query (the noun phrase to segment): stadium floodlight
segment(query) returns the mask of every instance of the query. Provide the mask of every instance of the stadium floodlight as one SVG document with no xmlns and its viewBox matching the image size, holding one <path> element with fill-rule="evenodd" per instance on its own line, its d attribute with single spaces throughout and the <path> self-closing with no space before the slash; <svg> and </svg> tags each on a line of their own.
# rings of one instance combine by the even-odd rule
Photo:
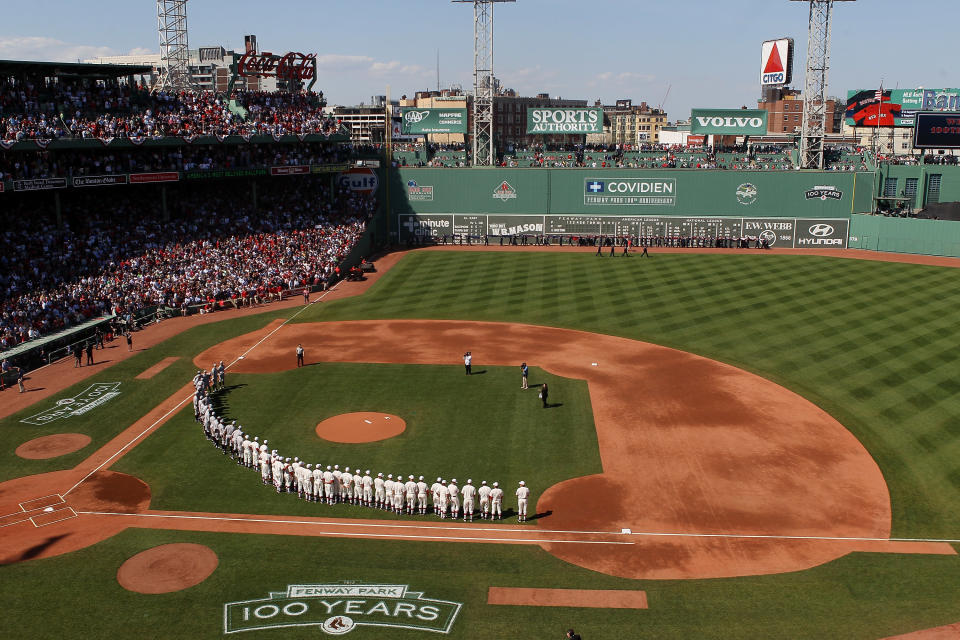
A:
<svg viewBox="0 0 960 640">
<path fill-rule="evenodd" d="M 826 110 L 826 98 L 830 51 L 833 2 L 851 2 L 856 0 L 790 0 L 809 4 L 809 16 L 806 71 L 805 75 L 803 116 L 799 160 L 799 169 L 824 169 L 824 145 Z"/>
<path fill-rule="evenodd" d="M 189 68 L 189 53 L 187 29 L 186 0 L 157 0 L 158 29 L 161 54 L 161 66 L 157 86 L 162 90 L 170 90 L 193 89 L 194 85 Z"/>
<path fill-rule="evenodd" d="M 473 111 L 473 166 L 494 166 L 493 136 L 493 105 L 495 92 L 493 70 L 493 4 L 500 2 L 515 2 L 515 0 L 451 0 L 456 3 L 470 3 L 474 5 L 474 88 Z"/>
</svg>

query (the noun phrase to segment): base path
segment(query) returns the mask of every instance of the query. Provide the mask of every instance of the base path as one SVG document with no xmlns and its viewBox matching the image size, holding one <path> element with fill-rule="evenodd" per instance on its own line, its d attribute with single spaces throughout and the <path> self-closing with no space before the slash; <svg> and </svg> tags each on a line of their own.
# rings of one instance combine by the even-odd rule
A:
<svg viewBox="0 0 960 640">
<path fill-rule="evenodd" d="M 648 609 L 646 593 L 642 591 L 620 590 L 589 590 L 567 589 L 529 588 L 489 587 L 487 603 L 495 605 L 543 606 L 560 607 L 638 609 Z"/>
<path fill-rule="evenodd" d="M 796 571 L 818 565 L 853 551 L 889 547 L 891 514 L 888 492 L 879 468 L 860 442 L 830 415 L 789 390 L 742 370 L 684 352 L 622 338 L 554 328 L 496 323 L 394 320 L 286 325 L 231 370 L 246 373 L 269 373 L 293 368 L 289 355 L 298 343 L 309 344 L 313 361 L 432 364 L 457 364 L 464 350 L 473 350 L 478 363 L 516 367 L 519 358 L 558 375 L 588 381 L 604 473 L 572 479 L 545 489 L 537 504 L 537 512 L 553 511 L 549 524 L 552 530 L 617 533 L 630 528 L 629 545 L 541 544 L 547 551 L 569 562 L 616 576 L 654 579 L 723 577 Z M 198 355 L 197 363 L 217 361 L 237 352 L 248 338 L 240 336 Z M 955 553 L 949 544 L 893 545 L 906 552 Z"/>
</svg>

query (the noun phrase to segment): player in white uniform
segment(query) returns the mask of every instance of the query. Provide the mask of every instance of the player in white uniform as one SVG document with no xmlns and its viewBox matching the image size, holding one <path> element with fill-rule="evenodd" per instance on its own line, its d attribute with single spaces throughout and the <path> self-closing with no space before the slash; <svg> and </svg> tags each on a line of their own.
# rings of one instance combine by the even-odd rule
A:
<svg viewBox="0 0 960 640">
<path fill-rule="evenodd" d="M 405 490 L 405 485 L 402 479 L 402 474 L 397 474 L 394 486 L 393 503 L 393 509 L 395 513 L 402 514 Z"/>
<path fill-rule="evenodd" d="M 524 481 L 520 481 L 516 493 L 518 500 L 518 518 L 519 522 L 526 522 L 528 502 L 530 491 L 528 487 L 526 487 Z"/>
<path fill-rule="evenodd" d="M 373 486 L 374 482 L 369 470 L 365 470 L 365 473 L 363 477 L 363 504 L 368 507 L 372 506 L 373 502 Z"/>
<path fill-rule="evenodd" d="M 490 504 L 489 499 L 491 488 L 487 485 L 486 481 L 481 481 L 481 484 L 478 490 L 479 502 L 481 513 L 481 518 L 484 519 L 488 518 Z"/>
<path fill-rule="evenodd" d="M 491 509 L 491 519 L 502 519 L 502 506 L 503 490 L 499 488 L 498 482 L 494 482 L 490 493 Z"/>
<path fill-rule="evenodd" d="M 352 496 L 354 479 L 352 474 L 350 472 L 350 467 L 346 467 L 341 477 L 341 502 L 345 503 L 349 503 Z"/>
<path fill-rule="evenodd" d="M 265 445 L 261 445 L 259 453 L 258 460 L 260 466 L 262 481 L 264 485 L 269 485 L 271 480 L 271 471 L 270 458 Z"/>
<path fill-rule="evenodd" d="M 468 520 L 472 522 L 474 510 L 474 498 L 476 494 L 476 489 L 472 484 L 472 480 L 468 479 L 467 483 L 462 487 L 461 491 L 463 498 L 463 517 L 464 521 Z"/>
<path fill-rule="evenodd" d="M 283 461 L 275 455 L 272 455 L 273 462 L 272 463 L 271 468 L 273 483 L 277 493 L 281 493 L 283 482 Z"/>
<path fill-rule="evenodd" d="M 315 466 L 313 472 L 313 492 L 314 494 L 313 499 L 316 503 L 322 501 L 323 497 L 323 472 L 322 465 L 318 463 Z"/>
<path fill-rule="evenodd" d="M 446 516 L 448 497 L 447 487 L 445 481 L 441 480 L 438 484 L 437 493 L 439 500 L 439 513 L 441 519 L 445 519 Z"/>
<path fill-rule="evenodd" d="M 363 485 L 359 467 L 355 467 L 354 478 L 354 488 L 353 495 L 350 502 L 353 504 L 359 505 L 363 503 Z"/>
<path fill-rule="evenodd" d="M 250 465 L 251 451 L 251 447 L 252 443 L 248 436 L 244 436 L 241 442 L 241 460 L 243 465 L 249 467 Z"/>
<path fill-rule="evenodd" d="M 333 486 L 334 490 L 334 502 L 338 502 L 341 494 L 342 486 L 341 481 L 342 473 L 339 469 L 339 465 L 334 465 L 333 470 L 333 475 L 335 479 L 335 482 Z"/>
<path fill-rule="evenodd" d="M 436 481 L 431 485 L 432 501 L 434 509 L 435 515 L 440 515 L 440 502 L 439 489 L 441 485 L 442 481 L 439 476 Z"/>
<path fill-rule="evenodd" d="M 335 477 L 332 472 L 330 465 L 327 465 L 323 475 L 324 493 L 325 500 L 327 504 L 334 504 L 334 491 Z"/>
<path fill-rule="evenodd" d="M 455 478 L 453 478 L 447 488 L 448 499 L 450 506 L 451 517 L 456 520 L 459 516 L 460 504 L 459 486 L 455 483 L 457 482 Z"/>
<path fill-rule="evenodd" d="M 379 509 L 384 509 L 386 484 L 381 471 L 374 480 L 375 496 L 375 507 Z"/>
<path fill-rule="evenodd" d="M 413 475 L 409 475 L 408 480 L 405 484 L 406 514 L 413 515 L 415 506 L 417 490 L 417 486 Z"/>
<path fill-rule="evenodd" d="M 387 510 L 393 510 L 393 491 L 394 487 L 393 474 L 388 474 L 384 483 L 384 490 L 385 494 L 384 501 L 384 508 Z"/>
<path fill-rule="evenodd" d="M 302 482 L 303 492 L 301 496 L 308 501 L 313 501 L 313 475 L 312 464 L 306 464 L 302 471 Z"/>
<path fill-rule="evenodd" d="M 426 513 L 427 503 L 427 490 L 428 488 L 423 476 L 421 475 L 416 485 L 417 487 L 417 497 L 419 513 L 422 515 Z"/>
<path fill-rule="evenodd" d="M 286 492 L 293 492 L 294 469 L 291 463 L 291 459 L 287 457 L 284 462 L 283 472 L 284 478 L 284 488 Z"/>
</svg>

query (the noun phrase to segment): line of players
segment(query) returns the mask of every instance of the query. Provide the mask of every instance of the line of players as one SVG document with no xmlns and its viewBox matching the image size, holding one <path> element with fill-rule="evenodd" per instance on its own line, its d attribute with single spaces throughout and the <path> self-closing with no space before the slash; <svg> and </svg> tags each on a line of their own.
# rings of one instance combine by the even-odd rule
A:
<svg viewBox="0 0 960 640">
<path fill-rule="evenodd" d="M 460 488 L 455 478 L 448 482 L 439 477 L 429 488 L 422 475 L 416 479 L 410 474 L 404 482 L 402 474 L 378 474 L 374 477 L 368 469 L 361 476 L 359 466 L 351 473 L 350 466 L 341 471 L 338 465 L 307 464 L 297 458 L 284 457 L 268 447 L 268 439 L 260 442 L 258 437 L 252 438 L 233 422 L 224 422 L 213 413 L 210 393 L 223 387 L 223 374 L 215 366 L 210 374 L 199 371 L 193 380 L 196 390 L 194 397 L 195 419 L 202 424 L 206 437 L 219 447 L 224 454 L 233 457 L 239 465 L 259 470 L 263 484 L 273 485 L 278 493 L 295 491 L 301 499 L 329 504 L 345 503 L 392 511 L 398 514 L 426 515 L 429 495 L 434 513 L 442 519 L 449 517 L 457 519 L 462 512 L 463 521 L 472 521 L 477 509 L 482 519 L 502 519 L 503 490 L 496 481 L 490 486 L 484 480 L 477 488 L 470 479 Z M 516 490 L 519 522 L 526 522 L 530 490 L 522 480 Z"/>
</svg>

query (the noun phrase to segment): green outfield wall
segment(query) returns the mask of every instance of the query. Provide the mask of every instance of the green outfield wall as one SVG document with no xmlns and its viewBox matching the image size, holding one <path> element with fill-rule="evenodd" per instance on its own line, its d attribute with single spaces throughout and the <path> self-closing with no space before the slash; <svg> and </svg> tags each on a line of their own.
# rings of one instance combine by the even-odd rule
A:
<svg viewBox="0 0 960 640">
<path fill-rule="evenodd" d="M 935 203 L 960 201 L 960 166 L 926 165 L 910 166 L 894 165 L 880 165 L 876 186 L 878 200 L 890 202 L 891 208 L 900 205 L 918 210 Z"/>
<path fill-rule="evenodd" d="M 889 217 L 870 215 L 853 215 L 850 220 L 849 247 L 879 251 L 944 256 L 960 257 L 960 222 L 952 221 Z"/>
<path fill-rule="evenodd" d="M 392 172 L 389 181 L 389 215 L 432 213 L 538 215 L 650 216 L 827 219 L 848 218 L 853 213 L 871 213 L 876 189 L 874 173 L 835 172 L 744 172 L 720 170 L 656 170 L 479 168 L 404 168 Z"/>
</svg>

